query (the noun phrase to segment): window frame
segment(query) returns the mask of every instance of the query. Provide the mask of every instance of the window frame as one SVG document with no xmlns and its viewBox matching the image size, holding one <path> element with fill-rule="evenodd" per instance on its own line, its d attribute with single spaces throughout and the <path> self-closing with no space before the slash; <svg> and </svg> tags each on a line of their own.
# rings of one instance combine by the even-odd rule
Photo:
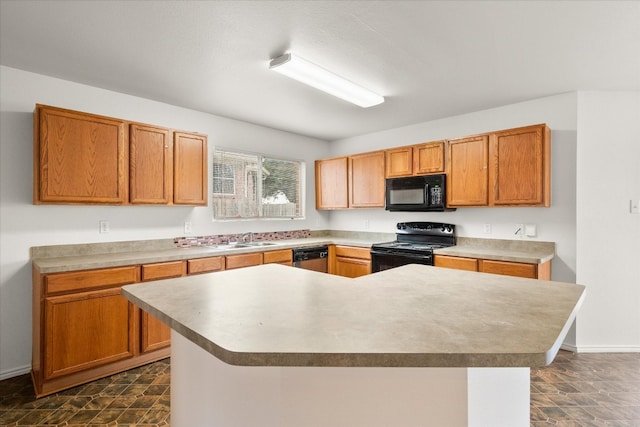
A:
<svg viewBox="0 0 640 427">
<path fill-rule="evenodd" d="M 306 216 L 306 161 L 299 159 L 294 159 L 271 154 L 262 153 L 219 147 L 214 147 L 212 157 L 212 163 L 230 166 L 234 169 L 233 180 L 234 193 L 214 193 L 213 188 L 211 192 L 212 202 L 212 218 L 215 222 L 261 220 L 304 220 Z M 264 159 L 294 163 L 298 165 L 297 172 L 298 176 L 297 185 L 298 201 L 294 203 L 296 207 L 296 214 L 292 216 L 264 216 L 264 206 L 263 187 L 264 186 L 263 165 Z M 250 189 L 248 187 L 249 177 L 253 172 L 256 186 L 257 216 L 232 217 L 228 216 L 216 218 L 216 199 L 222 200 L 231 198 L 248 199 Z M 239 173 L 236 169 L 237 165 L 221 162 L 216 159 L 216 154 L 221 152 L 223 157 L 236 155 L 240 158 L 242 156 L 255 156 L 257 160 L 255 168 L 246 168 L 242 173 L 244 182 L 241 186 L 237 181 Z M 243 192 L 242 197 L 238 197 L 238 191 Z M 209 178 L 213 180 L 213 171 Z"/>
</svg>

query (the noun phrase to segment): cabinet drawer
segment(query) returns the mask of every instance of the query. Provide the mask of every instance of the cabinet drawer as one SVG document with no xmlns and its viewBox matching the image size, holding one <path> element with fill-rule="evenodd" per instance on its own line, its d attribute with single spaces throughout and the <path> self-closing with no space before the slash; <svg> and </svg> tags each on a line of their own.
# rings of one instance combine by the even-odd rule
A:
<svg viewBox="0 0 640 427">
<path fill-rule="evenodd" d="M 290 266 L 292 262 L 292 251 L 289 249 L 285 250 L 269 251 L 263 253 L 263 261 L 265 264 L 270 263 L 289 263 Z"/>
<path fill-rule="evenodd" d="M 371 259 L 370 250 L 369 248 L 365 248 L 346 246 L 338 246 L 338 244 L 335 248 L 335 254 L 336 256 L 362 259 L 369 260 Z"/>
<path fill-rule="evenodd" d="M 535 264 L 530 264 L 510 262 L 487 260 L 480 260 L 480 267 L 479 271 L 487 273 L 491 273 L 537 279 L 537 268 Z"/>
<path fill-rule="evenodd" d="M 167 262 L 151 264 L 146 264 L 141 266 L 142 269 L 141 280 L 146 281 L 169 278 L 178 277 L 186 275 L 186 261 L 176 261 L 172 262 Z"/>
<path fill-rule="evenodd" d="M 251 253 L 249 254 L 245 254 L 231 255 L 226 257 L 226 268 L 229 269 L 239 268 L 251 266 L 258 265 L 262 264 L 263 260 L 263 253 Z"/>
<path fill-rule="evenodd" d="M 473 258 L 456 257 L 443 255 L 434 255 L 434 264 L 436 267 L 440 267 L 456 269 L 472 271 L 478 271 L 478 260 Z"/>
<path fill-rule="evenodd" d="M 217 271 L 224 270 L 225 266 L 225 259 L 221 255 L 216 257 L 211 257 L 194 259 L 188 260 L 188 274 L 196 274 L 200 273 L 213 272 Z"/>
<path fill-rule="evenodd" d="M 139 277 L 139 269 L 135 266 L 113 268 L 51 274 L 44 277 L 45 289 L 46 294 L 66 292 L 75 292 L 84 290 L 129 284 L 137 282 Z"/>
</svg>

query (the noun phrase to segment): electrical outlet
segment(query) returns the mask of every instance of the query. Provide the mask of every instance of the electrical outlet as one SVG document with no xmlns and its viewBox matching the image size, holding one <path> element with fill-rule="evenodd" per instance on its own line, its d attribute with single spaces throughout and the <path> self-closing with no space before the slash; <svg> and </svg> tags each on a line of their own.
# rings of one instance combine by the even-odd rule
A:
<svg viewBox="0 0 640 427">
<path fill-rule="evenodd" d="M 100 220 L 99 223 L 99 233 L 109 233 L 110 231 L 110 225 L 109 221 L 105 220 Z"/>
<path fill-rule="evenodd" d="M 367 228 L 368 230 L 370 225 L 369 220 L 364 220 L 363 228 L 366 230 Z"/>
<path fill-rule="evenodd" d="M 192 233 L 192 223 L 189 221 L 185 221 L 184 224 L 184 232 L 185 234 L 189 234 Z"/>
<path fill-rule="evenodd" d="M 537 228 L 536 224 L 525 224 L 524 231 L 524 235 L 528 237 L 535 237 L 537 234 Z"/>
<path fill-rule="evenodd" d="M 489 223 L 485 223 L 483 229 L 484 234 L 491 234 L 492 232 L 492 225 Z"/>
</svg>

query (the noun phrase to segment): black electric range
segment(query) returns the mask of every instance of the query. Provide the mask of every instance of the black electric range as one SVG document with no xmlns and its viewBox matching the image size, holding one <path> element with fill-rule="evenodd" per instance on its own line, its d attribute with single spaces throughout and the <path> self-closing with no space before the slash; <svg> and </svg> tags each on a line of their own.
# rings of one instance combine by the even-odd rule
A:
<svg viewBox="0 0 640 427">
<path fill-rule="evenodd" d="M 442 223 L 428 222 L 404 222 L 396 224 L 396 241 L 373 244 L 371 249 L 372 267 L 372 273 L 408 264 L 413 264 L 433 265 L 433 250 L 456 245 L 455 225 Z"/>
</svg>

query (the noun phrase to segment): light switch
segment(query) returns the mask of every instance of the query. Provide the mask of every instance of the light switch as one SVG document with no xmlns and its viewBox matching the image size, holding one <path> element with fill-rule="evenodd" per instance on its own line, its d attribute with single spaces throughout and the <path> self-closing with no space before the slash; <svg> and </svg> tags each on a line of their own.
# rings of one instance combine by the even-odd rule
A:
<svg viewBox="0 0 640 427">
<path fill-rule="evenodd" d="M 185 221 L 184 224 L 184 232 L 185 234 L 189 234 L 192 233 L 192 223 L 189 221 Z"/>
</svg>

